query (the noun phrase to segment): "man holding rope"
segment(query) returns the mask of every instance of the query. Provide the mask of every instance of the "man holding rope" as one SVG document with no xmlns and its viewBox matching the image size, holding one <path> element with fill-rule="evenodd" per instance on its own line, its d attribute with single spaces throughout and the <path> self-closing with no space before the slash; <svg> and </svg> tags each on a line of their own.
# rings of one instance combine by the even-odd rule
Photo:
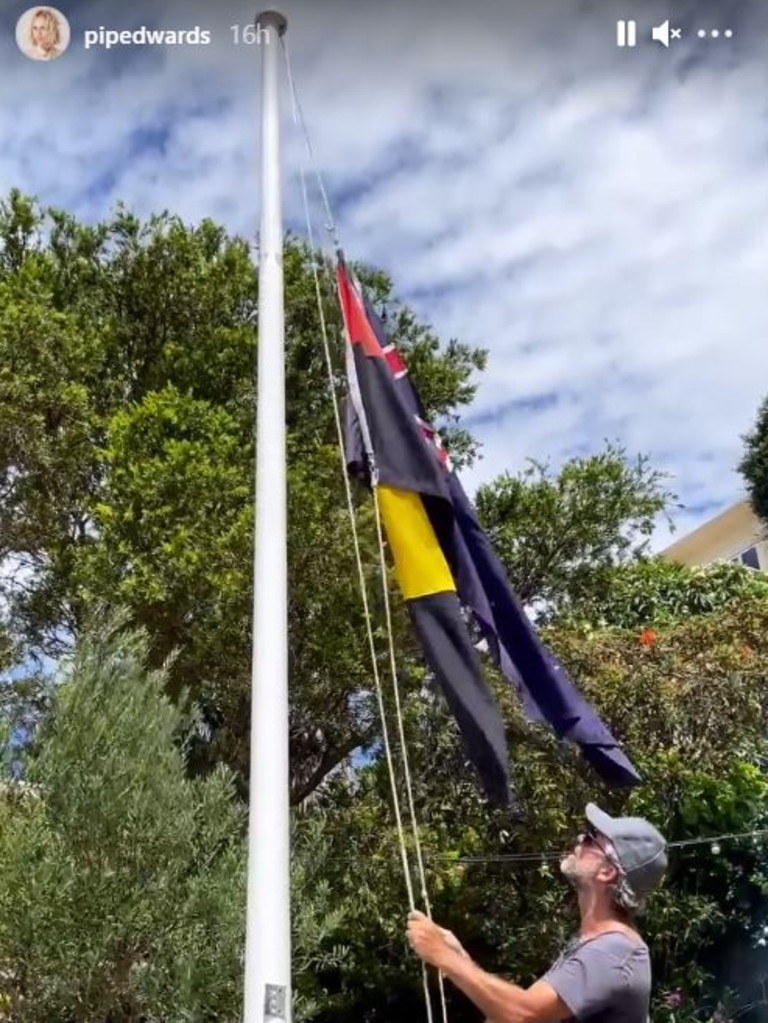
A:
<svg viewBox="0 0 768 1023">
<path fill-rule="evenodd" d="M 634 925 L 634 915 L 642 910 L 646 898 L 661 880 L 667 867 L 666 841 L 650 823 L 640 818 L 613 818 L 591 803 L 586 808 L 587 829 L 572 852 L 561 862 L 561 871 L 577 892 L 580 914 L 580 930 L 544 976 L 527 990 L 486 972 L 473 962 L 454 936 L 417 911 L 410 913 L 407 934 L 411 947 L 423 961 L 437 968 L 477 1006 L 490 1023 L 557 1023 L 568 1019 L 596 1023 L 648 1023 L 652 975 L 648 948 Z"/>
</svg>

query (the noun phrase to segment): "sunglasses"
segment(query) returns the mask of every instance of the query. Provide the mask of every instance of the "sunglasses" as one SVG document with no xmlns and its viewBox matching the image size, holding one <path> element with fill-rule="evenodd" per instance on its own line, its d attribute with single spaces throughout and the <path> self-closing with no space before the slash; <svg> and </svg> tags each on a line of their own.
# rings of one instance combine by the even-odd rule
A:
<svg viewBox="0 0 768 1023">
<path fill-rule="evenodd" d="M 578 835 L 578 844 L 583 845 L 591 845 L 596 847 L 602 849 L 601 843 L 597 833 L 594 828 L 590 827 L 582 833 Z"/>
<path fill-rule="evenodd" d="M 615 851 L 610 843 L 604 841 L 596 830 L 591 826 L 578 836 L 578 844 L 589 847 L 590 846 L 598 850 L 608 861 L 621 870 L 620 864 L 618 862 Z"/>
</svg>

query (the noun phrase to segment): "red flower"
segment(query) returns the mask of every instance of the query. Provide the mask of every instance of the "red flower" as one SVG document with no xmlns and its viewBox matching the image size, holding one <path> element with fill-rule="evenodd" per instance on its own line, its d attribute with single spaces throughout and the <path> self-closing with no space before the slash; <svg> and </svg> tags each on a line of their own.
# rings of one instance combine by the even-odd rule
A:
<svg viewBox="0 0 768 1023">
<path fill-rule="evenodd" d="M 655 631 L 651 629 L 645 629 L 640 636 L 640 641 L 644 646 L 648 647 L 653 645 L 657 637 L 657 635 Z"/>
</svg>

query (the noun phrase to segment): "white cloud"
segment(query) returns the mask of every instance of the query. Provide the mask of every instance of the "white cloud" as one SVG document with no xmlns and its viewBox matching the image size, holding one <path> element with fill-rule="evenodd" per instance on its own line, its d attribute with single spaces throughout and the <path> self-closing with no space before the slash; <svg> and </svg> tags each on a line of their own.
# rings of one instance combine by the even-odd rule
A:
<svg viewBox="0 0 768 1023">
<path fill-rule="evenodd" d="M 687 40 L 667 50 L 648 41 L 650 26 L 666 17 L 663 6 L 645 5 L 638 50 L 616 50 L 611 9 L 567 14 L 563 4 L 512 5 L 480 0 L 475 8 L 395 3 L 381 9 L 336 3 L 286 3 L 292 62 L 317 157 L 338 212 L 342 240 L 352 257 L 383 265 L 439 333 L 487 346 L 491 356 L 472 411 L 486 458 L 466 477 L 469 488 L 530 456 L 557 461 L 615 438 L 669 470 L 686 505 L 724 504 L 739 497 L 739 442 L 768 386 L 768 240 L 762 227 L 768 219 L 766 68 L 759 43 L 761 12 L 699 6 L 678 14 Z M 198 23 L 214 29 L 215 45 L 197 50 L 74 52 L 49 67 L 31 66 L 15 53 L 0 106 L 0 191 L 14 185 L 95 219 L 122 198 L 141 213 L 170 208 L 191 222 L 210 215 L 252 238 L 258 224 L 258 47 L 234 47 L 229 27 L 252 19 L 248 5 L 236 4 L 214 16 L 178 3 L 163 8 L 161 24 L 182 27 Z M 118 28 L 157 21 L 148 3 L 126 9 L 99 4 L 90 23 Z M 737 30 L 734 43 L 695 40 L 698 26 L 727 28 Z M 303 158 L 303 143 L 287 124 L 285 158 L 290 168 Z M 291 218 L 301 217 L 295 175 L 285 191 Z M 683 527 L 700 521 L 700 512 L 680 520 Z M 90 25 L 84 6 L 77 29 Z"/>
</svg>

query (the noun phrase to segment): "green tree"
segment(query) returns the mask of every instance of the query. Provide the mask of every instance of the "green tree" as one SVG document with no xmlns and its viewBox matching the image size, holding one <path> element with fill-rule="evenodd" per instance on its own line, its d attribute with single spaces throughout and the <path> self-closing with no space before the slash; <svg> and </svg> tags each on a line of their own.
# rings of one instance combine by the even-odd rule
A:
<svg viewBox="0 0 768 1023">
<path fill-rule="evenodd" d="M 169 693 L 189 688 L 206 722 L 191 756 L 198 770 L 224 761 L 246 779 L 252 588 L 254 367 L 257 278 L 248 245 L 207 221 L 192 230 L 166 214 L 142 223 L 121 208 L 110 221 L 87 227 L 59 210 L 43 211 L 17 192 L 0 207 L 0 489 L 0 557 L 19 566 L 19 574 L 2 578 L 10 628 L 28 646 L 57 658 L 77 638 L 95 600 L 125 605 L 150 636 L 152 664 L 159 666 L 177 650 L 169 675 Z M 293 798 L 298 804 L 352 751 L 376 738 L 369 696 L 370 663 L 352 548 L 311 269 L 317 255 L 290 239 L 285 254 L 289 458 Z M 391 281 L 380 272 L 359 268 L 378 304 L 387 304 L 391 329 L 408 355 L 430 415 L 443 420 L 459 458 L 471 459 L 475 446 L 456 421 L 457 410 L 472 398 L 471 374 L 483 364 L 484 354 L 455 342 L 440 346 L 434 334 L 391 296 Z M 339 341 L 338 316 L 328 314 L 332 338 Z M 335 347 L 336 371 L 343 364 Z"/>
<path fill-rule="evenodd" d="M 522 601 L 542 604 L 551 615 L 602 592 L 615 566 L 644 555 L 660 516 L 669 514 L 676 497 L 666 488 L 664 475 L 653 469 L 646 457 L 630 459 L 624 449 L 608 443 L 602 453 L 569 461 L 555 474 L 548 464 L 533 462 L 516 475 L 506 473 L 477 491 L 477 512 Z"/>
<path fill-rule="evenodd" d="M 482 966 L 525 984 L 540 976 L 576 923 L 572 896 L 559 874 L 557 859 L 583 825 L 583 806 L 594 799 L 611 812 L 649 816 L 672 842 L 764 829 L 767 825 L 768 788 L 764 710 L 768 696 L 768 599 L 756 592 L 724 604 L 718 614 L 692 615 L 648 629 L 548 627 L 545 637 L 637 765 L 645 784 L 634 791 L 612 791 L 600 784 L 577 750 L 525 721 L 509 686 L 497 678 L 494 685 L 507 722 L 512 774 L 527 817 L 515 823 L 487 811 L 456 741 L 455 730 L 439 703 L 411 688 L 405 716 L 409 755 L 434 916 L 456 932 Z M 756 986 L 768 875 L 761 837 L 673 848 L 667 881 L 641 922 L 652 949 L 656 982 L 654 1015 L 663 1013 L 667 993 L 681 990 L 687 1007 L 698 1006 L 699 1020 L 711 1019 L 701 1008 L 730 987 L 738 987 L 740 1007 L 761 996 Z M 420 972 L 403 941 L 407 904 L 385 766 L 379 758 L 352 781 L 338 780 L 326 796 L 337 817 L 337 839 L 328 867 L 337 896 L 348 901 L 350 911 L 338 937 L 352 948 L 351 963 L 328 982 L 340 994 L 331 1017 L 336 1021 L 415 1017 L 421 1010 Z M 464 998 L 449 990 L 451 1020 L 475 1018 Z"/>
<path fill-rule="evenodd" d="M 626 629 L 639 629 L 653 625 L 668 625 L 695 616 L 723 610 L 738 601 L 758 597 L 768 598 L 768 577 L 739 564 L 725 563 L 703 567 L 691 567 L 667 561 L 662 558 L 643 558 L 617 566 L 606 575 L 603 588 L 582 594 L 579 600 L 571 603 L 559 617 L 558 624 L 588 624 L 601 628 L 611 626 Z"/>
<path fill-rule="evenodd" d="M 123 209 L 102 225 L 86 226 L 13 193 L 0 212 L 0 562 L 15 568 L 2 582 L 9 638 L 58 657 L 76 645 L 76 667 L 32 753 L 30 771 L 42 798 L 20 797 L 12 785 L 2 805 L 2 944 L 8 992 L 18 1010 L 71 1020 L 85 1003 L 92 1018 L 144 1011 L 174 1020 L 176 1011 L 224 1019 L 238 1000 L 231 958 L 208 959 L 212 907 L 231 953 L 242 906 L 242 820 L 231 787 L 245 776 L 249 693 L 256 276 L 248 245 L 207 221 L 194 230 L 167 215 L 142 224 Z M 488 966 L 526 981 L 539 973 L 569 928 L 564 889 L 551 866 L 460 865 L 458 856 L 560 848 L 572 836 L 587 798 L 654 817 L 673 839 L 718 829 L 747 830 L 764 822 L 763 736 L 768 620 L 759 590 L 734 576 L 699 592 L 688 576 L 640 567 L 655 521 L 674 501 L 659 473 L 611 445 L 602 454 L 568 463 L 557 475 L 538 465 L 480 490 L 479 511 L 522 599 L 543 604 L 554 627 L 546 637 L 647 778 L 638 794 L 605 793 L 575 751 L 525 722 L 507 683 L 493 679 L 508 725 L 514 777 L 529 818 L 514 825 L 486 811 L 442 703 L 430 694 L 399 604 L 394 625 L 417 800 L 436 912 Z M 371 690 L 371 673 L 310 273 L 316 255 L 292 240 L 286 250 L 293 799 L 315 795 L 297 840 L 298 999 L 304 1013 L 369 1020 L 390 1018 L 419 1002 L 420 971 L 404 954 L 405 901 Z M 694 992 L 700 977 L 692 965 L 702 943 L 718 955 L 754 924 L 765 883 L 761 858 L 748 848 L 738 860 L 701 861 L 674 875 L 649 924 L 661 983 Z M 406 356 L 431 418 L 444 422 L 458 462 L 471 462 L 476 447 L 456 418 L 471 398 L 484 353 L 438 339 L 395 301 L 385 275 L 360 268 Z M 107 632 L 115 658 L 82 637 L 96 603 L 125 604 L 130 621 L 145 629 L 140 652 Z M 373 578 L 377 555 L 367 501 L 360 506 L 365 571 Z M 371 744 L 374 756 L 362 771 L 336 772 L 355 747 Z M 182 741 L 178 731 L 186 692 L 200 710 L 196 729 Z M 146 695 L 140 661 L 170 697 L 159 713 Z M 574 628 L 584 618 L 632 630 Z M 87 837 L 94 806 L 98 810 L 95 845 Z M 174 802 L 181 825 L 159 814 Z M 160 721 L 154 729 L 138 722 L 150 710 Z M 719 615 L 677 615 L 700 605 Z M 21 904 L 31 923 L 15 928 Z M 379 640 L 382 608 L 373 606 Z"/>
<path fill-rule="evenodd" d="M 167 215 L 142 223 L 122 208 L 107 222 L 87 227 L 59 210 L 40 211 L 30 200 L 14 192 L 0 209 L 0 475 L 0 559 L 11 559 L 22 572 L 3 581 L 13 635 L 55 657 L 77 637 L 94 601 L 107 599 L 128 607 L 150 636 L 153 664 L 160 666 L 176 650 L 168 691 L 190 688 L 207 725 L 192 752 L 198 770 L 225 761 L 246 779 L 250 666 L 255 318 L 258 302 L 255 272 L 248 245 L 207 221 L 192 230 Z M 285 254 L 289 461 L 289 534 L 293 797 L 299 803 L 357 748 L 375 741 L 379 731 L 370 694 L 371 670 L 316 310 L 312 267 L 318 255 L 290 239 Z M 479 510 L 523 600 L 542 600 L 553 610 L 600 590 L 612 565 L 637 552 L 671 497 L 643 458 L 632 465 L 622 450 L 609 447 L 604 454 L 566 464 L 556 479 L 541 465 L 482 489 Z M 457 418 L 474 395 L 473 373 L 484 366 L 485 354 L 453 340 L 444 344 L 396 300 L 385 274 L 360 267 L 376 304 L 385 306 L 391 332 L 404 352 L 430 418 L 441 423 L 457 464 L 472 462 L 476 446 Z M 377 558 L 367 503 L 360 510 L 366 570 L 372 576 Z M 405 620 L 395 617 L 399 649 L 417 655 Z M 330 335 L 339 337 L 338 315 L 329 300 Z M 336 377 L 342 372 L 339 352 L 334 348 Z"/>
<path fill-rule="evenodd" d="M 189 777 L 185 762 L 188 738 L 197 721 L 165 697 L 165 670 L 148 670 L 149 642 L 144 634 L 126 630 L 126 616 L 98 622 L 81 639 L 41 731 L 37 753 L 28 757 L 24 781 L 5 780 L 0 798 L 0 999 L 0 1010 L 21 1023 L 82 1020 L 239 1020 L 242 1008 L 242 960 L 245 912 L 245 820 L 231 773 L 221 767 L 203 779 Z M 328 932 L 343 923 L 343 911 L 318 873 L 326 841 L 323 820 L 295 823 L 294 942 L 296 961 L 296 1009 L 299 1020 L 326 1002 L 315 978 L 318 969 L 341 964 L 346 950 L 328 943 Z"/>
<path fill-rule="evenodd" d="M 738 468 L 746 483 L 753 508 L 756 514 L 763 522 L 768 524 L 768 396 L 759 408 L 753 428 L 744 438 L 744 453 Z"/>
</svg>

